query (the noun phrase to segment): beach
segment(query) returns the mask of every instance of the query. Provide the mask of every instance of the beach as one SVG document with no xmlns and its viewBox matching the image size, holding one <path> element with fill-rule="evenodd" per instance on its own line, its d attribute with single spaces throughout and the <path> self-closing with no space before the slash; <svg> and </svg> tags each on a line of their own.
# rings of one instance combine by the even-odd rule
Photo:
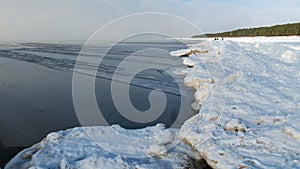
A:
<svg viewBox="0 0 300 169">
<path fill-rule="evenodd" d="M 300 107 L 299 102 L 300 97 L 299 93 L 299 53 L 300 41 L 299 37 L 286 37 L 274 38 L 262 37 L 258 38 L 235 38 L 216 41 L 209 39 L 209 41 L 191 45 L 188 50 L 180 50 L 171 54 L 178 56 L 192 50 L 208 50 L 207 46 L 214 46 L 208 53 L 196 54 L 181 58 L 194 67 L 182 72 L 185 84 L 196 89 L 195 98 L 197 103 L 202 105 L 198 114 L 187 120 L 179 130 L 165 130 L 163 125 L 149 127 L 144 130 L 128 130 L 115 126 L 100 128 L 77 128 L 72 130 L 62 131 L 48 135 L 47 139 L 29 149 L 24 151 L 17 156 L 8 164 L 8 168 L 18 164 L 26 165 L 31 164 L 42 167 L 43 161 L 48 161 L 48 166 L 54 166 L 62 163 L 71 168 L 78 166 L 82 168 L 90 166 L 101 167 L 100 163 L 95 163 L 103 160 L 114 165 L 124 165 L 129 168 L 140 166 L 147 168 L 160 165 L 153 161 L 144 165 L 141 165 L 147 157 L 169 160 L 166 155 L 173 156 L 174 149 L 179 148 L 184 151 L 179 151 L 178 161 L 184 156 L 194 160 L 205 160 L 210 167 L 215 168 L 298 168 L 300 164 L 299 149 L 299 111 Z M 71 133 L 75 132 L 79 134 L 87 130 L 97 140 L 98 146 L 120 155 L 117 157 L 94 153 L 74 157 L 85 160 L 73 161 L 67 159 L 75 158 L 71 155 L 64 156 L 64 152 L 60 155 L 66 157 L 65 161 L 57 159 L 42 158 L 48 147 L 59 148 L 66 141 L 70 141 L 69 147 L 72 147 L 72 140 L 78 137 L 87 138 L 83 136 L 78 136 Z M 121 142 L 117 142 L 117 147 L 110 147 L 110 141 L 119 139 L 127 142 L 138 141 L 136 142 L 151 141 L 146 144 L 132 147 L 130 156 L 139 156 L 141 161 L 133 163 L 128 159 Z M 211 72 L 209 77 L 205 76 L 200 72 L 209 70 L 202 66 L 203 62 L 208 68 L 212 65 L 218 65 L 221 59 L 224 80 L 218 73 Z M 225 91 L 213 95 L 211 91 L 216 89 L 217 85 L 223 84 L 224 81 Z M 25 152 L 29 152 L 31 159 L 21 159 Z M 115 131 L 115 134 L 105 137 L 107 131 Z M 163 134 L 157 138 L 147 132 Z M 62 139 L 52 139 L 58 135 L 63 135 Z M 191 148 L 180 148 L 182 143 Z M 190 166 L 183 160 L 180 165 Z M 208 59 L 214 55 L 217 60 Z M 94 155 L 100 158 L 88 158 Z M 206 87 L 211 83 L 212 89 Z M 37 145 L 43 145 L 36 150 Z M 141 154 L 147 154 L 145 158 Z M 50 154 L 56 152 L 51 150 Z M 65 152 L 70 151 L 66 148 Z"/>
</svg>

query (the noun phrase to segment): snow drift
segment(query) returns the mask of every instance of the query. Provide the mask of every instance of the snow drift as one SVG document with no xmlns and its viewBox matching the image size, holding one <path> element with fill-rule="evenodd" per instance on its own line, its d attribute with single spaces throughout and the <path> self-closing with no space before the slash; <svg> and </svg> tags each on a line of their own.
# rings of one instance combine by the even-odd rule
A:
<svg viewBox="0 0 300 169">
<path fill-rule="evenodd" d="M 211 137 L 203 143 L 199 138 L 203 137 L 203 124 L 209 121 L 204 114 L 199 114 L 193 117 L 184 124 L 180 131 L 181 138 L 186 142 L 192 145 L 208 163 L 212 168 L 300 168 L 300 149 L 299 130 L 300 126 L 299 122 L 300 118 L 299 114 L 300 110 L 300 69 L 299 64 L 300 53 L 297 47 L 299 47 L 299 37 L 284 37 L 280 38 L 239 38 L 222 41 L 213 41 L 213 45 L 219 49 L 226 76 L 226 106 L 218 128 L 212 133 Z M 210 122 L 214 124 L 215 120 Z"/>
</svg>

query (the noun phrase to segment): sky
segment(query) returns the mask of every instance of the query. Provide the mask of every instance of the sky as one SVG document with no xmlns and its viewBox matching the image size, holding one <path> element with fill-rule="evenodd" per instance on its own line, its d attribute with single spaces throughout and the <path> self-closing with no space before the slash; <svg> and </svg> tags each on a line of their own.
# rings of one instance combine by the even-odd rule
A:
<svg viewBox="0 0 300 169">
<path fill-rule="evenodd" d="M 0 0 L 0 40 L 15 41 L 46 41 L 85 40 L 89 38 L 97 29 L 113 20 L 126 15 L 141 12 L 164 12 L 184 18 L 195 25 L 205 33 L 210 33 L 219 32 L 242 28 L 265 26 L 295 22 L 300 22 L 300 0 L 283 0 L 279 1 L 269 0 Z"/>
</svg>

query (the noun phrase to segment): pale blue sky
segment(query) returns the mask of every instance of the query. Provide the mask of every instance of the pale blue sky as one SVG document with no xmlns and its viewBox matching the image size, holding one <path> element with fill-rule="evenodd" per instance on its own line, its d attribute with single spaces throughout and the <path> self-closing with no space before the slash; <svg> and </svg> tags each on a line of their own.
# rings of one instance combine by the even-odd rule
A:
<svg viewBox="0 0 300 169">
<path fill-rule="evenodd" d="M 179 16 L 184 18 L 196 25 L 204 32 L 216 32 L 230 30 L 238 28 L 263 26 L 277 24 L 300 21 L 300 0 L 284 0 L 280 1 L 268 0 L 0 0 L 0 40 L 19 40 L 26 41 L 35 40 L 33 41 L 44 40 L 52 41 L 59 40 L 85 40 L 101 26 L 112 20 L 128 14 L 140 12 L 164 12 Z"/>
</svg>

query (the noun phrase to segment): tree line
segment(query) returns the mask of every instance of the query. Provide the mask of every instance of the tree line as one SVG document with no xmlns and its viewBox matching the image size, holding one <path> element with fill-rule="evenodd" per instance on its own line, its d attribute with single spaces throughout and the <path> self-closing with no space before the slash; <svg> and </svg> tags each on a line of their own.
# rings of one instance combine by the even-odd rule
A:
<svg viewBox="0 0 300 169">
<path fill-rule="evenodd" d="M 278 25 L 268 27 L 248 28 L 231 31 L 226 32 L 209 34 L 197 35 L 193 36 L 194 38 L 201 37 L 246 37 L 265 36 L 287 36 L 300 35 L 300 23 L 288 23 L 290 24 Z"/>
</svg>

